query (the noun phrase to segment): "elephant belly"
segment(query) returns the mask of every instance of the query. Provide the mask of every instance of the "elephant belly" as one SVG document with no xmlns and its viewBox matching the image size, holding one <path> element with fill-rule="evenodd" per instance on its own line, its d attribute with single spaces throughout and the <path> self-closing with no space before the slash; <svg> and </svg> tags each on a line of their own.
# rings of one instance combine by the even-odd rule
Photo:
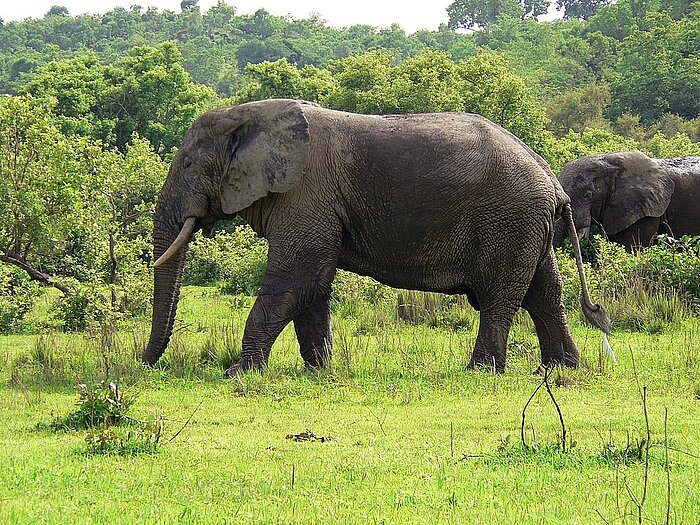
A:
<svg viewBox="0 0 700 525">
<path fill-rule="evenodd" d="M 468 270 L 470 261 L 462 248 L 447 242 L 433 242 L 419 245 L 407 239 L 400 242 L 393 242 L 387 238 L 382 242 L 375 243 L 372 250 L 363 250 L 345 242 L 339 258 L 338 267 L 361 275 L 369 276 L 384 284 L 397 288 L 446 293 L 471 293 L 473 286 L 473 279 Z"/>
</svg>

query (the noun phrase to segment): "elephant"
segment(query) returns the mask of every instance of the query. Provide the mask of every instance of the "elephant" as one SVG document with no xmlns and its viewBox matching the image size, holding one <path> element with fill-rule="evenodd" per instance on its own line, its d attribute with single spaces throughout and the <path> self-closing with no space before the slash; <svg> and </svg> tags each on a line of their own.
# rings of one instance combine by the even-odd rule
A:
<svg viewBox="0 0 700 525">
<path fill-rule="evenodd" d="M 288 323 L 293 322 L 305 368 L 318 369 L 329 365 L 332 346 L 330 318 L 331 287 L 337 268 L 369 276 L 393 287 L 465 295 L 480 314 L 479 329 L 469 366 L 485 365 L 501 373 L 505 368 L 507 336 L 516 310 L 523 305 L 534 321 L 544 367 L 559 363 L 573 368 L 579 365 L 579 352 L 569 330 L 562 301 L 562 283 L 552 245 L 555 217 L 566 215 L 575 239 L 568 199 L 546 162 L 511 133 L 481 116 L 461 112 L 386 116 L 362 115 L 326 109 L 309 102 L 281 99 L 270 99 L 207 111 L 190 127 L 172 161 L 154 212 L 154 285 L 152 330 L 141 360 L 152 365 L 162 356 L 173 330 L 187 246 L 193 232 L 239 215 L 261 236 L 268 240 L 268 264 L 262 285 L 245 324 L 241 358 L 225 372 L 227 376 L 267 365 L 273 342 Z M 583 310 L 590 322 L 609 333 L 609 317 L 604 308 L 591 302 L 584 282 Z"/>
<path fill-rule="evenodd" d="M 578 232 L 583 236 L 587 235 L 592 224 L 597 223 L 602 227 L 609 239 L 625 246 L 627 250 L 650 246 L 660 232 L 677 238 L 684 235 L 700 235 L 700 157 L 688 157 L 661 159 L 653 159 L 638 151 L 623 151 L 612 153 L 582 157 L 565 165 L 559 176 L 560 183 L 570 198 L 574 221 Z M 554 245 L 559 248 L 566 234 L 565 224 L 556 224 Z"/>
</svg>

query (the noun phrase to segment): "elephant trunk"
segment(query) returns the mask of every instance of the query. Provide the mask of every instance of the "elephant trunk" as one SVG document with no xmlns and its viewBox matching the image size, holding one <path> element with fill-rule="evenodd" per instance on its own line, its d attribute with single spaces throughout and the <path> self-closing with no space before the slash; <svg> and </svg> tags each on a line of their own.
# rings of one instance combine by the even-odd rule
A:
<svg viewBox="0 0 700 525">
<path fill-rule="evenodd" d="M 168 344 L 172 334 L 179 295 L 187 245 L 187 240 L 183 246 L 158 266 L 154 270 L 154 290 L 152 328 L 148 344 L 142 355 L 142 361 L 149 365 L 154 365 L 163 353 Z M 177 228 L 161 223 L 157 215 L 154 219 L 154 257 L 159 258 L 172 246 L 177 237 Z"/>
</svg>

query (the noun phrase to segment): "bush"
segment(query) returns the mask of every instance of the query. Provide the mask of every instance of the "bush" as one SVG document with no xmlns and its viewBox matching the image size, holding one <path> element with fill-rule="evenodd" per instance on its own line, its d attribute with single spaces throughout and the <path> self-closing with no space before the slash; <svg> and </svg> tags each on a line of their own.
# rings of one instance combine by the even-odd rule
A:
<svg viewBox="0 0 700 525">
<path fill-rule="evenodd" d="M 333 291 L 332 300 L 336 307 L 343 303 L 354 303 L 361 302 L 370 304 L 385 303 L 393 302 L 396 298 L 396 290 L 380 283 L 371 277 L 358 275 L 344 270 L 338 270 L 333 283 Z"/>
<path fill-rule="evenodd" d="M 667 236 L 659 236 L 658 242 L 650 248 L 629 254 L 619 245 L 605 241 L 600 237 L 596 237 L 595 242 L 598 255 L 598 263 L 604 293 L 613 299 L 636 287 L 642 287 L 649 296 L 659 294 L 668 295 L 677 295 L 689 307 L 697 310 L 700 306 L 700 237 L 685 236 L 678 240 Z"/>
<path fill-rule="evenodd" d="M 53 317 L 59 324 L 62 330 L 66 332 L 76 332 L 85 331 L 89 327 L 100 323 L 111 317 L 112 312 L 108 290 L 94 281 L 90 283 L 82 283 L 75 281 L 68 283 L 71 292 L 58 298 L 54 306 Z"/>
<path fill-rule="evenodd" d="M 55 430 L 74 430 L 95 428 L 121 424 L 129 421 L 127 412 L 136 399 L 136 395 L 127 392 L 114 382 L 103 381 L 93 384 L 78 384 L 79 399 L 76 403 L 76 408 L 63 418 L 58 418 L 49 425 Z"/>
<path fill-rule="evenodd" d="M 625 329 L 646 331 L 652 333 L 662 332 L 667 326 L 677 325 L 682 317 L 688 310 L 700 308 L 700 238 L 684 237 L 679 240 L 660 236 L 658 243 L 647 249 L 629 253 L 620 245 L 606 241 L 601 236 L 595 236 L 593 242 L 597 253 L 596 272 L 603 301 L 610 311 L 614 324 Z"/>
<path fill-rule="evenodd" d="M 182 281 L 186 284 L 205 285 L 219 283 L 221 293 L 234 294 L 243 293 L 253 295 L 257 293 L 262 284 L 267 263 L 267 242 L 257 236 L 249 226 L 238 226 L 231 232 L 219 232 L 212 238 L 197 237 L 190 245 Z"/>
<path fill-rule="evenodd" d="M 43 293 L 43 289 L 36 283 L 30 280 L 23 271 L 13 266 L 8 266 L 0 263 L 0 334 L 7 334 L 19 332 L 26 328 L 25 317 L 31 310 L 37 298 Z"/>
</svg>

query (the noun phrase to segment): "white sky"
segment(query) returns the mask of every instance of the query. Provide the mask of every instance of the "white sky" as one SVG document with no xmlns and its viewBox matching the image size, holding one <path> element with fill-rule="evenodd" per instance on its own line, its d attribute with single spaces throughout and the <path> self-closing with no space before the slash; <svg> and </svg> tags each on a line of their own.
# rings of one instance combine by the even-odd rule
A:
<svg viewBox="0 0 700 525">
<path fill-rule="evenodd" d="M 367 24 L 380 27 L 387 27 L 395 22 L 402 26 L 409 34 L 421 29 L 436 30 L 441 23 L 447 23 L 448 18 L 446 9 L 452 0 L 406 1 L 402 0 L 226 0 L 227 4 L 237 8 L 237 14 L 251 14 L 261 7 L 275 15 L 291 15 L 296 18 L 307 18 L 312 13 L 317 13 L 332 26 L 343 27 L 355 24 Z M 128 8 L 132 5 L 139 5 L 145 8 L 153 5 L 160 10 L 166 9 L 179 12 L 181 0 L 0 0 L 0 16 L 4 21 L 19 20 L 27 18 L 41 18 L 54 5 L 65 6 L 72 16 L 85 13 L 104 13 L 117 6 Z M 200 0 L 199 5 L 202 12 L 217 4 L 217 0 Z"/>
</svg>

